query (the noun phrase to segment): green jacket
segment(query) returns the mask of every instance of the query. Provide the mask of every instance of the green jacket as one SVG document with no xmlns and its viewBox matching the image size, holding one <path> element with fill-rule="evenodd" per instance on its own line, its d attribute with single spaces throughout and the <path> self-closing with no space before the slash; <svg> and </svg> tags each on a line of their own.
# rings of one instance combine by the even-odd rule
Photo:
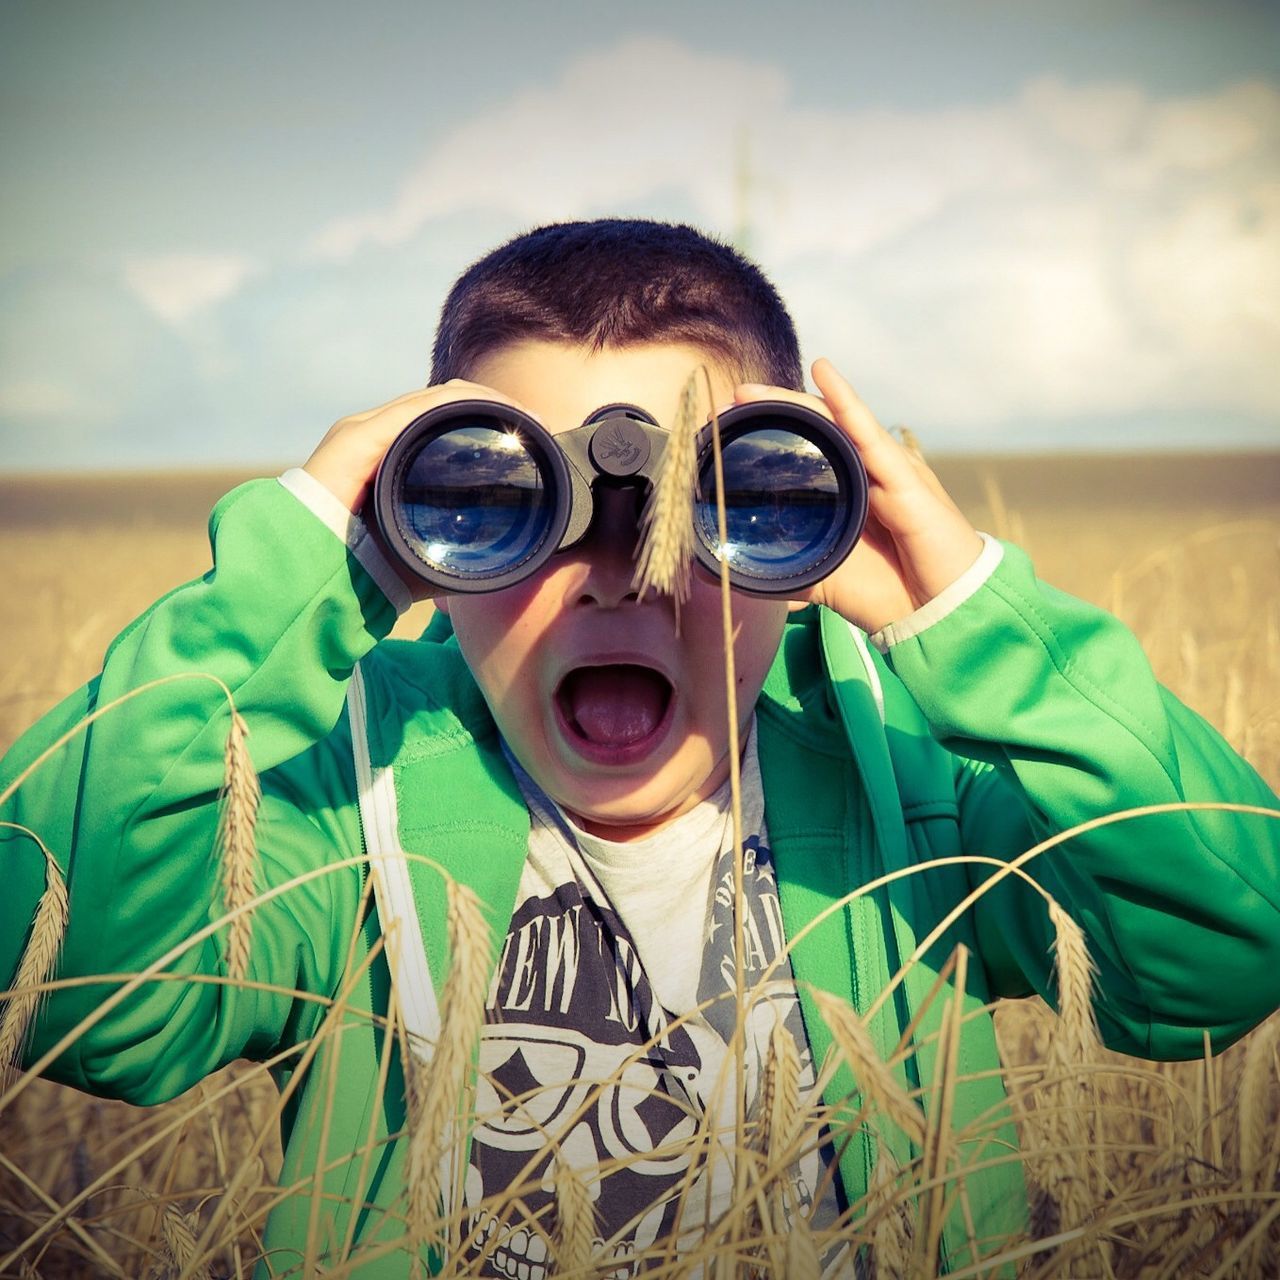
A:
<svg viewBox="0 0 1280 1280">
<path fill-rule="evenodd" d="M 371 767 L 389 769 L 399 816 L 395 839 L 477 890 L 489 914 L 494 959 L 510 919 L 529 823 L 486 707 L 452 639 L 385 641 L 395 610 L 347 548 L 276 481 L 253 481 L 223 498 L 211 518 L 214 569 L 162 599 L 113 642 L 100 676 L 50 712 L 5 757 L 2 786 L 88 712 L 149 681 L 180 674 L 97 719 L 22 783 L 2 817 L 36 831 L 67 872 L 72 916 L 59 971 L 63 977 L 140 971 L 222 914 L 213 851 L 229 712 L 214 675 L 232 690 L 264 788 L 257 835 L 264 891 L 314 874 L 264 903 L 254 918 L 250 987 L 224 984 L 225 931 L 216 931 L 166 965 L 167 978 L 146 982 L 102 1016 L 118 982 L 68 988 L 47 1002 L 27 1057 L 32 1062 L 90 1015 L 99 1017 L 58 1055 L 46 1074 L 82 1089 L 146 1104 L 168 1099 L 234 1058 L 282 1058 L 273 1070 L 292 1094 L 286 1113 L 285 1197 L 267 1227 L 270 1274 L 296 1270 L 310 1247 L 321 1262 L 368 1254 L 367 1276 L 404 1275 L 403 1093 L 399 1059 L 370 1015 L 386 1013 L 390 975 L 383 956 L 362 965 L 380 930 L 367 904 L 348 687 L 360 663 Z M 858 886 L 897 868 L 967 852 L 1005 860 L 1080 821 L 1132 806 L 1189 800 L 1276 805 L 1274 795 L 1213 730 L 1156 683 L 1134 637 L 1110 615 L 1038 583 L 1023 553 L 1008 545 L 996 573 L 961 606 L 881 659 L 841 618 L 814 607 L 792 616 L 757 709 L 766 816 L 788 938 Z M 1259 816 L 1180 811 L 1099 827 L 1031 863 L 1029 869 L 1084 927 L 1099 973 L 1098 1017 L 1107 1044 L 1135 1055 L 1181 1059 L 1230 1044 L 1280 1004 L 1280 826 Z M 928 1106 L 942 999 L 925 1000 L 957 942 L 971 951 L 954 1126 L 975 1135 L 960 1151 L 964 1164 L 990 1166 L 964 1181 L 977 1241 L 989 1244 L 1024 1225 L 1026 1204 L 990 1018 L 980 1011 L 992 998 L 1042 992 L 1052 1000 L 1051 931 L 1042 898 L 1009 876 L 944 931 L 872 1024 L 886 1058 L 914 1016 L 917 1052 L 899 1069 Z M 865 1010 L 906 955 L 993 868 L 965 863 L 910 875 L 826 913 L 795 947 L 793 961 L 808 1033 L 819 1061 L 831 1041 L 810 993 L 821 987 Z M 0 898 L 0 978 L 15 972 L 43 883 L 43 856 L 26 836 L 1 832 L 7 890 Z M 446 974 L 443 879 L 424 862 L 409 861 L 415 902 L 435 988 Z M 876 1150 L 866 1134 L 846 1147 L 840 1169 L 850 1202 L 862 1195 Z M 944 1241 L 952 1267 L 971 1256 L 959 1206 Z M 855 1091 L 847 1071 L 829 1089 L 828 1102 Z M 327 1014 L 341 1026 L 309 1049 Z"/>
</svg>

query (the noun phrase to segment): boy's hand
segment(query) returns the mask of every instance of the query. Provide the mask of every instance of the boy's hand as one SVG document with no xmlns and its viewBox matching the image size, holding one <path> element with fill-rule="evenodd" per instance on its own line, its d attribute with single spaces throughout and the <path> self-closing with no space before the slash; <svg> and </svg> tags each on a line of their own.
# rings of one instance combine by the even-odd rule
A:
<svg viewBox="0 0 1280 1280">
<path fill-rule="evenodd" d="M 390 445 L 409 424 L 427 411 L 454 402 L 471 399 L 491 400 L 524 409 L 513 400 L 492 388 L 460 379 L 408 393 L 377 408 L 343 418 L 332 426 L 304 465 L 304 469 L 329 490 L 354 514 L 360 514 L 369 495 L 378 466 Z"/>
<path fill-rule="evenodd" d="M 735 404 L 764 399 L 786 399 L 816 409 L 844 429 L 860 452 L 869 480 L 869 512 L 862 538 L 839 568 L 797 598 L 826 605 L 870 634 L 903 619 L 959 578 L 981 554 L 982 540 L 927 465 L 882 428 L 845 379 L 825 357 L 811 367 L 822 398 L 758 384 L 742 384 L 736 389 Z"/>
<path fill-rule="evenodd" d="M 457 378 L 447 382 L 409 393 L 379 407 L 341 419 L 331 427 L 303 467 L 354 514 L 361 515 L 372 490 L 373 478 L 387 449 L 410 423 L 431 409 L 462 400 L 481 399 L 496 401 L 524 409 L 513 400 L 489 387 Z M 386 561 L 408 588 L 413 598 L 422 601 L 440 593 L 400 563 L 399 558 L 384 549 Z M 376 522 L 370 520 L 367 526 L 378 541 Z"/>
</svg>

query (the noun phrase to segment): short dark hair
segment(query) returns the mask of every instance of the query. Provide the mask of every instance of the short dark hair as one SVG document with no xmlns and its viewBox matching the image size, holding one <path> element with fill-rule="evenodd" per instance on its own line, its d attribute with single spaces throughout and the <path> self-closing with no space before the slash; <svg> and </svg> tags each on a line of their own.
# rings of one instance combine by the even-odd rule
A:
<svg viewBox="0 0 1280 1280">
<path fill-rule="evenodd" d="M 731 246 L 689 225 L 642 219 L 608 218 L 547 224 L 517 236 L 473 263 L 455 282 L 443 306 L 433 350 L 431 384 L 467 376 L 484 355 L 523 339 L 578 343 L 597 351 L 647 342 L 680 342 L 701 348 L 743 379 L 803 391 L 805 386 L 794 324 L 778 292 L 759 268 Z"/>
</svg>

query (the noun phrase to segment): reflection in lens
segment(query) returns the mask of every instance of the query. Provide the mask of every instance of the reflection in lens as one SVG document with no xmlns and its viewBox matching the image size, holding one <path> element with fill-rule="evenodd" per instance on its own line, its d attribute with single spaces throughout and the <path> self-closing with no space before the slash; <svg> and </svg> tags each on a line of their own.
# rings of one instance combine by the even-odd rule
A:
<svg viewBox="0 0 1280 1280">
<path fill-rule="evenodd" d="M 541 470 L 517 432 L 476 425 L 456 427 L 430 440 L 416 453 L 402 475 L 396 513 L 399 530 L 415 554 L 433 569 L 458 577 L 488 577 L 513 569 L 533 556 L 544 541 L 551 521 L 551 510 Z"/>
<path fill-rule="evenodd" d="M 766 428 L 747 432 L 731 440 L 723 449 L 727 541 L 719 552 L 733 570 L 746 577 L 768 580 L 783 580 L 805 572 L 830 555 L 844 529 L 849 504 L 842 497 L 839 479 L 827 456 L 809 439 L 788 429 Z M 695 519 L 702 537 L 713 548 L 720 547 L 715 500 L 714 466 L 708 458 L 700 477 L 700 493 Z"/>
</svg>

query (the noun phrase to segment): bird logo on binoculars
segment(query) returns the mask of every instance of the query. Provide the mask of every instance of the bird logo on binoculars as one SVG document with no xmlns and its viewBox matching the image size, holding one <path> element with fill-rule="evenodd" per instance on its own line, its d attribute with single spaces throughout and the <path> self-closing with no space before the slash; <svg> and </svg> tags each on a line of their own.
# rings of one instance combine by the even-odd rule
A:
<svg viewBox="0 0 1280 1280">
<path fill-rule="evenodd" d="M 645 450 L 641 446 L 643 435 L 638 442 L 633 433 L 627 430 L 627 424 L 615 421 L 608 424 L 597 433 L 592 442 L 592 456 L 614 474 L 631 474 L 640 464 Z"/>
</svg>

